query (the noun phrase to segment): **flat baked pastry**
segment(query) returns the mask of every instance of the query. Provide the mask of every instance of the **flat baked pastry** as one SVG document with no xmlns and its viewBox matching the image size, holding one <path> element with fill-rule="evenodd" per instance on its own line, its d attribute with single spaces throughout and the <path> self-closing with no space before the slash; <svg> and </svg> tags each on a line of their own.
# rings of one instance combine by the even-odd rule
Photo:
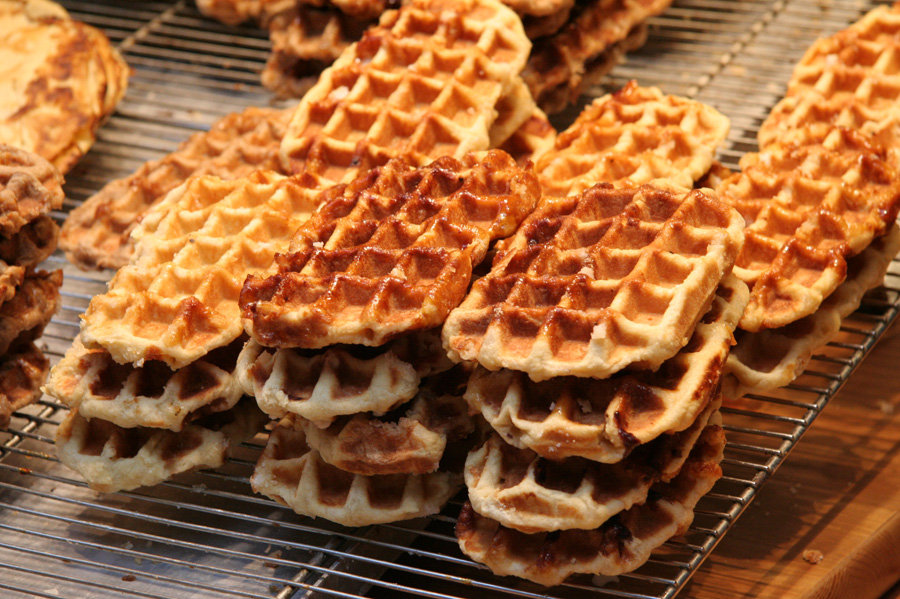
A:
<svg viewBox="0 0 900 599">
<path fill-rule="evenodd" d="M 621 185 L 638 185 L 658 179 L 667 179 L 683 187 L 690 187 L 709 170 L 718 147 L 724 141 L 729 129 L 729 120 L 710 106 L 689 99 L 663 94 L 659 89 L 640 87 L 633 80 L 619 91 L 597 99 L 582 111 L 571 126 L 557 137 L 555 147 L 542 156 L 535 166 L 545 195 L 562 197 L 579 193 L 601 181 Z"/>
<path fill-rule="evenodd" d="M 45 159 L 31 152 L 0 143 L 0 234 L 5 240 L 19 232 L 23 227 L 54 210 L 60 210 L 65 196 L 62 187 L 64 180 L 58 169 Z"/>
<path fill-rule="evenodd" d="M 12 413 L 36 401 L 41 395 L 41 386 L 46 378 L 50 367 L 48 358 L 44 354 L 33 342 L 18 345 L 0 357 L 0 429 L 7 429 Z"/>
<path fill-rule="evenodd" d="M 492 240 L 510 235 L 534 206 L 541 194 L 534 172 L 518 167 L 509 155 L 495 149 L 483 156 L 469 155 L 460 160 L 446 156 L 418 169 L 403 159 L 394 160 L 351 183 L 325 192 L 318 210 L 295 232 L 289 252 L 276 256 L 276 273 L 265 277 L 249 276 L 241 293 L 240 303 L 246 331 L 263 346 L 316 348 L 341 343 L 377 346 L 405 332 L 437 327 L 465 295 L 474 267 L 483 260 Z"/>
<path fill-rule="evenodd" d="M 4 64 L 0 87 L 0 138 L 5 143 L 38 154 L 53 164 L 63 173 L 69 170 L 93 143 L 96 131 L 126 92 L 129 67 L 103 33 L 93 27 L 71 19 L 62 7 L 46 0 L 3 0 L 0 4 L 0 64 Z"/>
<path fill-rule="evenodd" d="M 600 462 L 613 463 L 622 460 L 637 446 L 649 443 L 661 435 L 674 433 L 688 428 L 714 397 L 733 338 L 732 334 L 748 300 L 747 287 L 730 274 L 723 280 L 709 309 L 695 328 L 688 344 L 655 371 L 621 372 L 607 379 L 560 377 L 535 383 L 524 373 L 507 370 L 491 372 L 479 367 L 470 378 L 464 398 L 510 445 L 529 449 L 546 458 L 556 460 L 576 456 Z"/>
<path fill-rule="evenodd" d="M 722 277 L 730 271 L 743 239 L 744 219 L 707 190 L 687 190 L 665 183 L 618 189 L 607 183 L 599 184 L 579 195 L 566 198 L 545 197 L 513 237 L 499 247 L 490 274 L 477 280 L 461 305 L 450 313 L 443 328 L 444 343 L 452 360 L 475 360 L 490 370 L 505 368 L 526 372 L 535 382 L 563 375 L 604 378 L 626 367 L 655 368 L 679 351 L 689 340 L 696 324 L 707 310 Z"/>
<path fill-rule="evenodd" d="M 162 360 L 174 369 L 191 363 L 216 348 L 230 344 L 242 334 L 238 298 L 246 275 L 269 269 L 276 253 L 286 250 L 291 235 L 315 208 L 318 182 L 310 177 L 287 177 L 268 171 L 257 171 L 243 178 L 228 182 L 213 176 L 194 177 L 168 194 L 163 201 L 146 214 L 134 232 L 135 252 L 129 264 L 118 271 L 110 282 L 108 291 L 93 298 L 83 317 L 81 337 L 86 348 L 104 347 L 116 362 L 142 365 L 145 360 Z"/>
<path fill-rule="evenodd" d="M 529 118 L 524 122 L 500 145 L 499 149 L 504 151 L 511 155 L 518 165 L 525 167 L 528 161 L 535 163 L 547 152 L 553 148 L 557 137 L 557 131 L 544 113 L 539 108 L 535 108 Z"/>
<path fill-rule="evenodd" d="M 27 273 L 12 298 L 0 304 L 0 355 L 4 355 L 16 346 L 29 343 L 39 337 L 61 305 L 60 293 L 59 289 L 62 283 L 62 270 L 49 272 L 41 270 Z"/>
<path fill-rule="evenodd" d="M 712 425 L 705 429 L 678 475 L 669 482 L 653 485 L 646 501 L 618 514 L 593 530 L 576 529 L 528 534 L 504 527 L 495 521 L 480 515 L 467 502 L 463 507 L 456 525 L 456 534 L 461 550 L 475 561 L 485 564 L 496 574 L 517 576 L 546 586 L 560 584 L 571 574 L 582 573 L 612 576 L 635 570 L 649 559 L 652 552 L 674 536 L 686 531 L 693 520 L 695 507 L 700 498 L 710 490 L 722 474 L 720 466 L 724 449 L 724 435 L 720 426 Z"/>
</svg>

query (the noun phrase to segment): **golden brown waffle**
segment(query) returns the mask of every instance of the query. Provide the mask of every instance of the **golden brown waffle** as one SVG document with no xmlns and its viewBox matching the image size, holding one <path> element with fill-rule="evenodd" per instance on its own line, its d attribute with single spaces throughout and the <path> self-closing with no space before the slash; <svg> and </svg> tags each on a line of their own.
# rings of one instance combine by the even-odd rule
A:
<svg viewBox="0 0 900 599">
<path fill-rule="evenodd" d="M 27 268 L 34 267 L 51 255 L 57 246 L 59 228 L 50 216 L 43 215 L 36 218 L 10 237 L 0 236 L 0 260 L 9 264 L 14 264 Z"/>
<path fill-rule="evenodd" d="M 62 283 L 62 270 L 47 272 L 43 271 L 29 272 L 22 283 L 17 289 L 13 298 L 0 304 L 0 355 L 4 355 L 14 346 L 29 343 L 41 335 L 44 329 L 61 305 L 59 290 Z"/>
<path fill-rule="evenodd" d="M 694 187 L 699 188 L 706 188 L 717 189 L 725 180 L 734 175 L 733 171 L 719 162 L 714 161 L 707 173 L 696 182 Z"/>
<path fill-rule="evenodd" d="M 510 235 L 535 204 L 541 192 L 532 171 L 519 168 L 507 154 L 494 150 L 481 158 L 469 154 L 460 161 L 446 156 L 423 168 L 414 168 L 399 158 L 348 185 L 326 192 L 316 213 L 299 229 L 291 242 L 290 252 L 276 257 L 277 273 L 266 278 L 250 276 L 242 289 L 240 302 L 246 330 L 257 342 L 269 347 L 322 347 L 340 342 L 377 346 L 404 332 L 438 326 L 466 292 L 474 266 L 483 260 L 491 240 Z"/>
<path fill-rule="evenodd" d="M 763 393 L 790 383 L 803 371 L 815 351 L 837 335 L 844 319 L 858 308 L 865 292 L 881 284 L 892 260 L 900 251 L 900 229 L 895 225 L 886 235 L 875 239 L 867 249 L 847 261 L 847 277 L 837 289 L 825 299 L 814 313 L 783 327 L 756 332 L 738 331 L 736 337 L 737 343 L 728 356 L 726 376 L 723 380 L 723 393 L 727 398 L 735 399 L 749 393 Z"/>
<path fill-rule="evenodd" d="M 510 445 L 530 449 L 544 457 L 555 460 L 576 456 L 607 463 L 621 461 L 635 446 L 648 443 L 663 434 L 679 432 L 689 427 L 715 394 L 733 338 L 732 334 L 748 299 L 747 287 L 731 275 L 722 281 L 711 306 L 694 330 L 690 342 L 678 353 L 654 371 L 623 372 L 608 379 L 592 379 L 565 377 L 534 383 L 523 373 L 506 370 L 492 372 L 479 368 L 470 378 L 465 398 Z"/>
<path fill-rule="evenodd" d="M 124 428 L 144 427 L 169 429 L 178 432 L 191 422 L 208 414 L 231 409 L 244 394 L 234 375 L 235 363 L 243 342 L 239 340 L 208 354 L 199 360 L 175 371 L 162 361 L 146 361 L 141 367 L 116 363 L 104 349 L 86 349 L 77 336 L 71 348 L 53 369 L 52 375 L 45 386 L 45 392 L 79 413 L 83 418 L 103 420 Z"/>
<path fill-rule="evenodd" d="M 40 388 L 46 378 L 49 368 L 49 361 L 40 349 L 30 342 L 15 347 L 0 358 L 0 429 L 7 429 L 12 413 L 37 400 L 41 396 Z"/>
<path fill-rule="evenodd" d="M 385 164 L 390 158 L 403 155 L 419 166 L 446 154 L 459 158 L 471 151 L 488 150 L 497 101 L 507 95 L 526 61 L 530 46 L 517 15 L 495 0 L 415 0 L 397 11 L 386 11 L 377 27 L 368 30 L 361 41 L 348 47 L 331 67 L 322 72 L 317 84 L 306 93 L 296 109 L 280 148 L 290 172 L 306 171 L 336 182 L 347 182 L 371 168 Z"/>
<path fill-rule="evenodd" d="M 212 18 L 229 25 L 237 25 L 246 21 L 260 18 L 263 6 L 268 0 L 196 0 L 196 4 L 199 11 L 207 17 Z"/>
<path fill-rule="evenodd" d="M 582 194 L 565 198 L 545 198 L 535 211 L 500 249 L 489 274 L 476 281 L 462 304 L 450 313 L 443 330 L 444 344 L 453 360 L 474 360 L 491 370 L 507 368 L 526 372 L 535 381 L 566 375 L 604 378 L 626 367 L 655 368 L 687 344 L 697 321 L 706 312 L 723 275 L 729 272 L 743 239 L 743 218 L 712 195 L 662 184 L 620 189 L 601 183 Z"/>
<path fill-rule="evenodd" d="M 517 164 L 524 167 L 528 160 L 535 164 L 543 154 L 552 149 L 556 141 L 557 131 L 543 112 L 536 107 L 530 117 L 507 139 L 498 148 L 511 155 Z"/>
<path fill-rule="evenodd" d="M 721 476 L 720 465 L 724 448 L 724 434 L 719 426 L 712 425 L 705 429 L 680 472 L 671 482 L 654 484 L 646 502 L 632 507 L 608 520 L 600 527 L 590 530 L 568 530 L 527 534 L 505 527 L 476 513 L 468 501 L 463 507 L 455 528 L 461 550 L 475 561 L 486 564 L 495 574 L 518 576 L 546 586 L 561 584 L 570 574 L 583 573 L 611 576 L 633 571 L 649 559 L 652 551 L 674 536 L 686 531 L 693 519 L 696 504 Z"/>
<path fill-rule="evenodd" d="M 14 296 L 19 286 L 24 280 L 26 273 L 26 268 L 18 265 L 2 262 L 0 265 L 0 302 L 5 302 L 11 300 Z"/>
<path fill-rule="evenodd" d="M 324 462 L 318 454 L 308 446 L 303 431 L 295 428 L 291 419 L 284 419 L 270 434 L 268 443 L 260 457 L 250 481 L 254 491 L 265 495 L 303 515 L 323 518 L 348 526 L 361 526 L 371 524 L 392 522 L 436 513 L 457 490 L 461 476 L 445 472 L 437 472 L 426 474 L 399 474 L 367 476 L 345 472 Z"/>
<path fill-rule="evenodd" d="M 317 351 L 266 348 L 251 340 L 247 343 L 238 360 L 237 377 L 245 392 L 257 398 L 260 408 L 274 419 L 293 414 L 325 427 L 340 416 L 366 412 L 382 415 L 415 396 L 422 377 L 446 370 L 452 366 L 441 346 L 439 335 L 434 330 L 403 336 L 378 348 L 367 348 L 360 346 L 339 346 Z"/>
<path fill-rule="evenodd" d="M 161 201 L 168 192 L 182 184 L 191 176 L 212 175 L 229 180 L 238 178 L 258 169 L 279 171 L 281 167 L 278 151 L 291 110 L 249 108 L 240 113 L 233 113 L 216 122 L 208 132 L 195 134 L 172 153 L 158 160 L 148 162 L 128 177 L 112 181 L 81 205 L 72 210 L 62 228 L 59 244 L 71 262 L 84 269 L 101 268 L 117 268 L 126 265 L 134 249 L 130 234 L 147 210 Z"/>
<path fill-rule="evenodd" d="M 74 409 L 69 413 L 57 429 L 56 442 L 57 452 L 61 462 L 81 475 L 93 490 L 108 493 L 158 484 L 180 473 L 199 468 L 215 468 L 221 466 L 232 449 L 255 436 L 262 428 L 266 418 L 249 399 L 239 403 L 233 409 L 208 415 L 195 421 L 178 432 L 163 429 L 143 428 L 123 428 L 97 418 L 87 420 Z"/>
<path fill-rule="evenodd" d="M 259 171 L 232 182 L 209 176 L 192 178 L 146 214 L 133 233 L 136 243 L 131 262 L 116 273 L 106 293 L 94 297 L 84 315 L 81 336 L 86 347 L 104 347 L 116 362 L 141 364 L 144 360 L 162 360 L 175 369 L 189 364 L 216 348 L 230 344 L 242 334 L 238 297 L 246 275 L 261 272 L 271 266 L 275 253 L 286 250 L 290 236 L 316 206 L 314 189 L 319 183 L 309 177 L 287 178 L 269 171 Z"/>
<path fill-rule="evenodd" d="M 0 138 L 4 143 L 36 153 L 51 162 L 63 173 L 69 170 L 93 143 L 96 131 L 124 95 L 127 86 L 128 66 L 103 33 L 92 27 L 69 18 L 63 8 L 50 2 L 29 0 L 20 2 L 3 2 L 0 8 L 0 61 L 4 66 L 4 76 L 0 85 Z"/>
<path fill-rule="evenodd" d="M 497 117 L 491 126 L 489 131 L 490 147 L 495 148 L 500 147 L 530 119 L 533 118 L 538 109 L 526 85 L 520 78 L 516 78 L 509 92 L 499 99 L 495 107 L 497 111 Z"/>
<path fill-rule="evenodd" d="M 320 428 L 310 421 L 301 418 L 295 421 L 305 434 L 308 445 L 317 452 L 324 461 L 344 471 L 366 475 L 399 474 L 424 474 L 437 471 L 447 446 L 468 436 L 474 429 L 474 424 L 468 413 L 468 407 L 462 396 L 466 377 L 459 367 L 455 372 L 425 379 L 415 398 L 408 404 L 381 417 L 368 413 L 342 417 L 326 428 Z"/>
<path fill-rule="evenodd" d="M 600 97 L 583 110 L 569 129 L 559 135 L 554 149 L 545 153 L 535 166 L 545 195 L 560 197 L 579 193 L 599 182 L 614 182 L 618 185 L 638 185 L 657 179 L 668 179 L 684 187 L 690 187 L 710 169 L 718 146 L 725 140 L 729 126 L 728 119 L 707 105 L 680 97 L 663 95 L 658 88 L 642 88 L 632 81 L 618 92 Z"/>
<path fill-rule="evenodd" d="M 668 482 L 679 473 L 691 449 L 708 423 L 718 425 L 721 421 L 717 411 L 722 401 L 718 398 L 711 401 L 690 427 L 678 433 L 663 435 L 647 444 L 639 446 L 620 462 L 606 465 L 576 457 L 558 461 L 541 458 L 531 450 L 515 448 L 505 443 L 499 435 L 492 433 L 483 445 L 468 455 L 464 474 L 472 507 L 476 512 L 501 524 L 525 533 L 555 530 L 582 529 L 596 529 L 617 514 L 647 500 L 650 486 L 660 480 Z"/>
<path fill-rule="evenodd" d="M 745 243 L 735 263 L 734 272 L 751 286 L 751 300 L 739 326 L 750 331 L 782 327 L 814 312 L 822 302 L 844 279 L 847 257 L 858 253 L 895 220 L 900 209 L 900 178 L 884 159 L 884 153 L 861 134 L 843 129 L 832 129 L 824 140 L 811 133 L 805 145 L 772 144 L 760 153 L 745 155 L 740 162 L 742 172 L 726 180 L 717 190 L 721 198 L 736 208 L 746 219 Z"/>
<path fill-rule="evenodd" d="M 550 113 L 557 112 L 577 99 L 586 87 L 582 77 L 585 72 L 591 73 L 591 64 L 608 60 L 608 56 L 601 59 L 603 55 L 618 44 L 624 43 L 620 50 L 637 49 L 646 39 L 639 26 L 651 17 L 661 13 L 671 4 L 671 0 L 593 0 L 578 4 L 569 21 L 558 33 L 536 41 L 523 76 L 541 108 Z"/>
<path fill-rule="evenodd" d="M 51 211 L 61 209 L 65 194 L 62 189 L 63 177 L 51 163 L 36 154 L 7 145 L 0 144 L 0 235 L 7 239 L 19 232 L 23 227 Z"/>
</svg>

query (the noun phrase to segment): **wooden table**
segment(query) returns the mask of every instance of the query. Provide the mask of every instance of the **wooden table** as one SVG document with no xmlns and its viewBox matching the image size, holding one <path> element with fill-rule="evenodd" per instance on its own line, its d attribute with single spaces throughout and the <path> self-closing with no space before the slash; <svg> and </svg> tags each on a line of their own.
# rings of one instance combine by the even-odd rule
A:
<svg viewBox="0 0 900 599">
<path fill-rule="evenodd" d="M 753 503 L 745 511 L 679 597 L 692 599 L 767 598 L 824 598 L 873 599 L 887 593 L 892 597 L 900 597 L 897 589 L 890 590 L 900 578 L 900 325 L 894 325 L 885 335 L 841 390 L 825 408 L 776 473 L 763 486 Z M 823 558 L 817 563 L 811 563 L 819 552 Z"/>
</svg>

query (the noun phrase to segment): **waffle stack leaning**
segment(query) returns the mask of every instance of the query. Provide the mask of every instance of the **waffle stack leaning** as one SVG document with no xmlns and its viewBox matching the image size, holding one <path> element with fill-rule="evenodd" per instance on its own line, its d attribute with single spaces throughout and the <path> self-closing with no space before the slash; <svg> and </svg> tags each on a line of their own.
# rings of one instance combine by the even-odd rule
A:
<svg viewBox="0 0 900 599">
<path fill-rule="evenodd" d="M 850 27 L 811 46 L 793 72 L 785 98 L 777 104 L 759 130 L 760 153 L 746 155 L 741 161 L 742 172 L 720 183 L 718 193 L 747 219 L 747 239 L 735 266 L 735 273 L 751 287 L 751 301 L 741 321 L 738 344 L 729 360 L 726 392 L 732 397 L 771 390 L 788 384 L 804 369 L 815 349 L 837 335 L 841 320 L 857 308 L 865 291 L 881 283 L 900 242 L 895 223 L 900 205 L 898 114 L 894 101 L 900 93 L 900 81 L 893 72 L 899 49 L 900 7 L 881 6 Z"/>
</svg>

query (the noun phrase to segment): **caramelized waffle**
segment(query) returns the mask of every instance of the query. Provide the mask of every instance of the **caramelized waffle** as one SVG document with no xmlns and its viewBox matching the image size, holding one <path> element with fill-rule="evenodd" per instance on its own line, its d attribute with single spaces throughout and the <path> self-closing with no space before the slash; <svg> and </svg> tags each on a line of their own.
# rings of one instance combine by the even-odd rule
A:
<svg viewBox="0 0 900 599">
<path fill-rule="evenodd" d="M 276 252 L 285 250 L 291 235 L 313 210 L 318 182 L 308 176 L 287 178 L 272 172 L 260 171 L 230 182 L 212 176 L 194 177 L 168 195 L 164 201 L 148 212 L 133 233 L 136 244 L 133 258 L 111 279 L 107 293 L 93 297 L 83 319 L 81 335 L 86 348 L 104 347 L 116 362 L 141 364 L 145 360 L 162 360 L 174 369 L 190 364 L 215 348 L 230 344 L 242 334 L 237 300 L 246 275 L 270 268 Z"/>
<path fill-rule="evenodd" d="M 636 448 L 623 460 L 612 464 L 603 464 L 578 458 L 553 461 L 542 458 L 530 450 L 515 448 L 505 443 L 499 435 L 492 433 L 483 445 L 469 454 L 465 468 L 465 479 L 472 508 L 479 514 L 496 521 L 501 525 L 526 533 L 557 530 L 598 528 L 615 515 L 647 500 L 650 486 L 660 480 L 668 482 L 679 473 L 691 449 L 708 423 L 721 424 L 717 411 L 721 402 L 718 398 L 709 404 L 691 426 L 680 432 L 663 436 Z M 709 420 L 715 411 L 715 420 Z"/>
<path fill-rule="evenodd" d="M 262 428 L 266 419 L 251 399 L 237 403 L 233 409 L 208 415 L 195 421 L 178 432 L 163 429 L 143 428 L 123 428 L 97 418 L 87 419 L 72 409 L 57 429 L 56 444 L 58 455 L 62 463 L 82 475 L 90 487 L 97 491 L 108 493 L 158 484 L 180 473 L 199 468 L 215 468 L 221 466 L 232 449 L 255 436 Z"/>
<path fill-rule="evenodd" d="M 877 238 L 863 252 L 847 260 L 847 277 L 835 291 L 826 298 L 814 313 L 783 327 L 756 332 L 738 331 L 736 337 L 737 343 L 728 356 L 723 391 L 725 397 L 734 399 L 749 393 L 763 393 L 788 384 L 796 378 L 807 365 L 814 351 L 838 334 L 843 319 L 857 309 L 865 292 L 883 282 L 885 274 L 892 260 L 900 251 L 900 229 L 895 225 L 885 236 Z"/>
<path fill-rule="evenodd" d="M 724 181 L 717 191 L 723 200 L 735 207 L 746 219 L 745 242 L 735 262 L 734 272 L 751 286 L 751 300 L 739 326 L 749 331 L 781 327 L 812 313 L 846 276 L 846 258 L 864 249 L 875 236 L 883 234 L 900 211 L 900 178 L 884 159 L 884 154 L 865 137 L 849 130 L 833 129 L 821 140 L 812 131 L 806 144 L 800 145 L 772 144 L 760 153 L 745 155 L 741 161 L 742 172 Z"/>
<path fill-rule="evenodd" d="M 580 193 L 598 182 L 614 182 L 618 185 L 638 185 L 657 179 L 667 179 L 681 186 L 690 188 L 711 166 L 716 150 L 726 137 L 729 126 L 728 119 L 707 105 L 680 97 L 663 95 L 658 88 L 642 88 L 632 81 L 618 92 L 600 97 L 581 112 L 569 129 L 559 135 L 554 148 L 543 155 L 536 166 L 544 194 L 561 197 Z"/>
<path fill-rule="evenodd" d="M 648 560 L 652 551 L 674 536 L 686 531 L 693 519 L 696 504 L 721 476 L 720 464 L 724 448 L 724 434 L 719 426 L 711 425 L 705 429 L 678 475 L 669 482 L 653 485 L 646 501 L 618 514 L 593 530 L 577 529 L 526 534 L 506 527 L 477 513 L 468 502 L 464 505 L 457 522 L 456 533 L 461 550 L 475 561 L 486 564 L 495 574 L 516 576 L 547 586 L 561 584 L 570 574 L 583 573 L 611 576 L 633 571 Z"/>
<path fill-rule="evenodd" d="M 405 335 L 378 348 L 367 348 L 360 346 L 337 346 L 318 351 L 266 348 L 250 339 L 238 359 L 237 377 L 245 393 L 256 397 L 260 408 L 275 419 L 293 414 L 324 427 L 340 416 L 366 412 L 382 415 L 415 396 L 422 377 L 449 369 L 453 365 L 447 358 L 434 331 Z"/>
<path fill-rule="evenodd" d="M 302 430 L 297 429 L 291 419 L 287 417 L 271 432 L 267 445 L 260 457 L 250 481 L 254 491 L 265 495 L 303 515 L 323 518 L 348 526 L 357 526 L 398 521 L 437 513 L 458 488 L 460 476 L 440 471 L 427 474 L 398 474 L 367 476 L 346 472 L 324 462 L 315 450 L 309 448 Z"/>
<path fill-rule="evenodd" d="M 608 379 L 561 377 L 535 383 L 523 373 L 507 370 L 492 372 L 479 368 L 471 377 L 464 397 L 474 410 L 480 411 L 489 424 L 511 445 L 532 450 L 544 457 L 555 460 L 576 456 L 607 463 L 620 461 L 636 446 L 648 443 L 663 434 L 679 432 L 689 427 L 712 399 L 718 386 L 728 351 L 733 342 L 732 334 L 747 302 L 748 292 L 745 285 L 731 275 L 723 280 L 708 311 L 697 325 L 688 344 L 655 371 L 622 372 Z"/>
<path fill-rule="evenodd" d="M 435 1 L 415 0 L 398 10 L 385 12 L 378 26 L 367 30 L 362 40 L 348 47 L 300 101 L 280 147 L 290 172 L 306 171 L 335 182 L 347 182 L 371 168 L 385 164 L 390 158 L 403 155 L 419 166 L 445 155 L 460 158 L 470 151 L 488 150 L 497 101 L 509 93 L 528 57 L 530 45 L 516 14 L 495 0 Z"/>
<path fill-rule="evenodd" d="M 46 378 L 49 368 L 49 361 L 38 347 L 29 342 L 24 344 L 20 344 L 0 357 L 0 429 L 7 429 L 10 419 L 13 412 L 37 400 L 41 396 L 40 387 Z"/>
<path fill-rule="evenodd" d="M 173 372 L 165 362 L 147 360 L 141 367 L 116 363 L 104 349 L 86 349 L 77 336 L 71 348 L 54 368 L 44 391 L 78 412 L 84 418 L 102 420 L 123 428 L 148 427 L 180 431 L 192 421 L 207 414 L 231 409 L 244 394 L 234 375 L 235 363 L 243 342 L 239 340 L 208 354 L 203 358 Z"/>
<path fill-rule="evenodd" d="M 280 171 L 279 143 L 291 114 L 290 110 L 248 108 L 242 112 L 230 114 L 216 122 L 208 132 L 198 133 L 180 145 L 177 150 L 158 160 L 148 162 L 128 177 L 111 181 L 90 198 L 70 212 L 61 230 L 60 245 L 71 262 L 84 269 L 101 268 L 118 268 L 127 264 L 133 250 L 132 232 L 148 209 L 157 204 L 172 190 L 182 184 L 191 176 L 212 175 L 229 180 L 238 178 L 258 169 Z"/>
<path fill-rule="evenodd" d="M 50 216 L 44 215 L 37 217 L 10 237 L 0 236 L 0 260 L 9 264 L 15 264 L 26 269 L 34 267 L 51 255 L 57 246 L 59 228 Z"/>
<path fill-rule="evenodd" d="M 267 0 L 196 0 L 197 9 L 204 15 L 229 25 L 237 25 L 246 21 L 258 19 Z"/>
<path fill-rule="evenodd" d="M 50 320 L 59 308 L 61 303 L 59 289 L 62 283 L 62 270 L 57 270 L 52 272 L 40 271 L 28 273 L 12 298 L 0 304 L 0 355 L 4 355 L 17 345 L 29 343 L 39 337 Z"/>
<path fill-rule="evenodd" d="M 45 215 L 52 210 L 59 210 L 62 206 L 64 198 L 63 186 L 63 177 L 55 167 L 45 159 L 33 153 L 7 145 L 0 144 L 0 236 L 7 239 L 19 232 L 26 225 Z"/>
<path fill-rule="evenodd" d="M 698 320 L 707 310 L 722 276 L 730 270 L 743 238 L 743 218 L 712 195 L 700 190 L 690 191 L 664 184 L 615 189 L 609 184 L 599 184 L 579 195 L 566 198 L 545 198 L 509 241 L 500 246 L 490 273 L 475 282 L 462 304 L 451 312 L 443 328 L 444 344 L 453 360 L 476 360 L 490 370 L 508 368 L 525 372 L 535 381 L 566 375 L 605 378 L 627 366 L 655 368 L 679 351 L 688 341 Z"/>
<path fill-rule="evenodd" d="M 484 258 L 491 240 L 511 234 L 536 203 L 540 193 L 534 173 L 519 168 L 509 156 L 499 151 L 490 151 L 480 160 L 471 154 L 458 161 L 450 157 L 442 157 L 426 167 L 414 168 L 399 158 L 345 186 L 337 187 L 323 194 L 325 198 L 313 216 L 294 234 L 289 253 L 276 256 L 277 273 L 266 278 L 249 276 L 241 293 L 241 307 L 247 333 L 267 347 L 322 347 L 340 342 L 377 346 L 404 332 L 438 326 L 466 292 L 473 269 Z"/>
<path fill-rule="evenodd" d="M 4 2 L 0 7 L 0 60 L 4 66 L 4 76 L 0 85 L 0 138 L 4 143 L 39 154 L 65 174 L 94 143 L 96 131 L 124 95 L 127 86 L 128 66 L 103 33 L 92 27 L 72 19 L 60 5 L 46 1 L 27 0 L 16 2 Z"/>
<path fill-rule="evenodd" d="M 500 145 L 499 149 L 504 151 L 511 155 L 519 166 L 525 167 L 528 161 L 535 163 L 547 152 L 553 148 L 557 135 L 557 131 L 543 112 L 536 107 L 529 118 Z"/>
</svg>

